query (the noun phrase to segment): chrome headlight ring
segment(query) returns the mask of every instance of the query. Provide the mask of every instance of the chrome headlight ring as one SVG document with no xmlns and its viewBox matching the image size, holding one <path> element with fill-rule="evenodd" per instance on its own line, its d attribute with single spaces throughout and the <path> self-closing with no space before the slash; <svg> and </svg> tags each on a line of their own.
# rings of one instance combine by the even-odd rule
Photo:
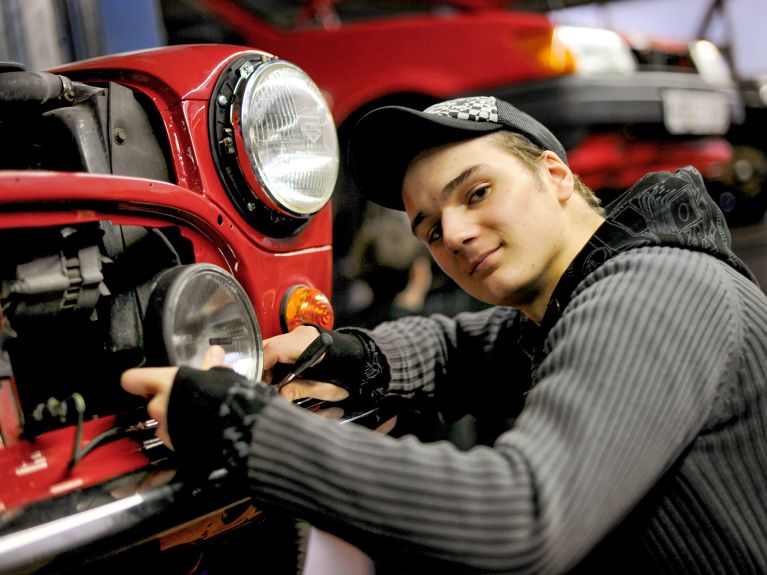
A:
<svg viewBox="0 0 767 575">
<path fill-rule="evenodd" d="M 273 237 L 285 237 L 293 234 L 328 203 L 339 171 L 340 157 L 337 134 L 331 113 L 319 89 L 305 72 L 293 64 L 262 53 L 254 53 L 234 60 L 221 75 L 213 93 L 209 115 L 213 157 L 224 186 L 234 204 L 249 223 L 262 232 Z"/>
</svg>

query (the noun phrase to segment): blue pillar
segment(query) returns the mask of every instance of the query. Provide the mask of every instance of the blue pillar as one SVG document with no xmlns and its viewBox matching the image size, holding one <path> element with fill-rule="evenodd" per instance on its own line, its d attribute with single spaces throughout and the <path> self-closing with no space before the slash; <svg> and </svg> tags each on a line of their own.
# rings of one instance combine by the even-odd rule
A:
<svg viewBox="0 0 767 575">
<path fill-rule="evenodd" d="M 165 30 L 163 24 L 158 0 L 100 0 L 100 12 L 103 34 L 103 53 L 108 54 L 160 46 L 165 44 Z"/>
</svg>

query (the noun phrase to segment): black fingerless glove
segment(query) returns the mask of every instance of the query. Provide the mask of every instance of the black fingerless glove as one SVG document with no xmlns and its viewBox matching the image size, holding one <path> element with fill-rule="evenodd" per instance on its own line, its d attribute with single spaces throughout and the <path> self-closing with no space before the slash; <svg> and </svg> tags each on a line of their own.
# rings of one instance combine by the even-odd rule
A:
<svg viewBox="0 0 767 575">
<path fill-rule="evenodd" d="M 384 397 L 390 380 L 390 373 L 388 365 L 383 354 L 373 340 L 366 333 L 359 330 L 348 328 L 344 331 L 336 330 L 331 332 L 333 344 L 319 363 L 303 372 L 303 378 L 328 382 L 343 388 L 349 393 L 350 399 L 367 404 L 374 404 Z"/>
<path fill-rule="evenodd" d="M 276 394 L 276 389 L 261 382 L 250 381 L 227 367 L 215 367 L 205 371 L 180 366 L 174 381 L 169 401 L 167 418 L 169 434 L 178 460 L 179 468 L 191 476 L 206 477 L 216 469 L 225 468 L 233 474 L 244 473 L 247 452 L 250 442 L 252 425 L 256 416 Z"/>
</svg>

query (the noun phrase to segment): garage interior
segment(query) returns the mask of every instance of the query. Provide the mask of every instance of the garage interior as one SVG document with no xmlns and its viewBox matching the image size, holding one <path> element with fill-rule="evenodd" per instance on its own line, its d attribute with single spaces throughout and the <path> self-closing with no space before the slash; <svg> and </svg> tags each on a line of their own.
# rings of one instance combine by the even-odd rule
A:
<svg viewBox="0 0 767 575">
<path fill-rule="evenodd" d="M 513 10 L 545 14 L 560 26 L 592 26 L 619 30 L 636 41 L 635 52 L 642 52 L 640 37 L 660 38 L 669 45 L 662 63 L 642 62 L 648 68 L 686 59 L 674 50 L 703 39 L 711 42 L 723 57 L 740 110 L 739 120 L 728 125 L 720 135 L 730 155 L 725 166 L 711 171 L 711 193 L 728 218 L 734 251 L 755 274 L 764 292 L 767 288 L 767 37 L 758 29 L 764 25 L 767 9 L 763 0 L 520 0 L 508 3 Z M 212 6 L 224 3 L 199 0 L 3 0 L 0 4 L 0 64 L 4 70 L 45 71 L 92 58 L 190 43 L 254 45 L 222 17 L 216 19 Z M 369 269 L 373 251 L 353 234 L 369 219 L 382 222 L 398 216 L 361 205 L 347 196 L 334 195 L 334 221 L 333 302 L 337 307 L 336 317 L 342 325 L 378 319 L 371 310 L 371 285 L 382 279 Z M 308 525 L 277 517 L 259 525 L 258 534 L 271 531 L 285 558 L 300 555 L 303 563 L 309 553 L 314 566 L 303 575 L 373 574 L 372 563 L 355 549 L 322 533 L 314 533 L 314 546 L 307 550 Z M 492 441 L 506 421 L 482 429 L 469 419 L 441 429 L 442 435 L 433 439 L 448 439 L 463 448 Z M 421 311 L 452 313 L 458 309 L 482 309 L 474 299 L 452 298 L 454 286 L 434 268 L 433 303 Z M 298 12 L 310 22 L 306 27 L 331 28 L 344 24 L 334 20 L 355 1 L 341 2 L 314 2 L 313 11 Z M 244 531 L 211 552 L 222 565 L 230 566 L 244 560 L 248 531 Z M 151 237 L 145 252 L 183 259 L 193 251 L 181 238 Z M 240 501 L 210 523 L 210 529 L 224 529 L 255 512 Z M 182 564 L 188 573 L 200 574 L 198 559 L 176 551 L 166 554 L 158 569 L 177 569 Z M 388 249 L 408 257 L 407 266 L 413 265 L 415 249 L 400 234 L 402 221 L 391 223 L 398 231 L 390 234 Z M 647 135 L 650 140 L 658 134 L 644 127 L 629 126 L 612 134 L 634 142 Z M 348 124 L 338 127 L 341 134 L 367 109 L 362 107 L 343 115 Z M 262 4 L 296 11 L 301 2 L 273 0 Z M 428 106 L 433 95 L 409 93 L 410 101 Z M 469 8 L 493 4 L 493 0 L 464 0 Z M 275 573 L 286 573 L 295 567 L 291 560 L 284 565 L 274 565 Z M 391 1 L 386 8 L 411 9 L 411 2 Z M 162 165 L 156 170 L 170 180 L 169 171 Z M 664 138 L 664 144 L 675 144 L 683 138 Z M 35 573 L 35 567 L 6 573 Z M 258 0 L 238 0 L 241 5 L 259 4 Z M 605 186 L 605 198 L 616 191 L 612 186 Z M 140 551 L 133 553 L 131 560 L 141 562 Z M 397 264 L 405 276 L 412 268 Z M 363 2 L 363 13 L 375 1 Z M 126 572 L 132 572 L 133 564 L 126 563 Z M 448 8 L 443 15 L 448 18 L 454 8 Z M 219 227 L 229 223 L 219 216 Z"/>
</svg>

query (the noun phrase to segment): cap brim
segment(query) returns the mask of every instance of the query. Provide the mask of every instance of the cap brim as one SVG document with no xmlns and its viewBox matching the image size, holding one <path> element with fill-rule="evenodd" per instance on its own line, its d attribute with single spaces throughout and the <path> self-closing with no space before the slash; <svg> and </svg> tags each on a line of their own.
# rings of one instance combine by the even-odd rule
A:
<svg viewBox="0 0 767 575">
<path fill-rule="evenodd" d="M 404 210 L 401 192 L 405 172 L 412 159 L 425 150 L 446 144 L 460 141 L 503 129 L 501 124 L 489 122 L 480 122 L 426 113 L 399 106 L 387 106 L 369 112 L 357 124 L 350 139 L 348 151 L 348 163 L 352 177 L 357 187 L 369 200 L 388 208 Z"/>
</svg>

